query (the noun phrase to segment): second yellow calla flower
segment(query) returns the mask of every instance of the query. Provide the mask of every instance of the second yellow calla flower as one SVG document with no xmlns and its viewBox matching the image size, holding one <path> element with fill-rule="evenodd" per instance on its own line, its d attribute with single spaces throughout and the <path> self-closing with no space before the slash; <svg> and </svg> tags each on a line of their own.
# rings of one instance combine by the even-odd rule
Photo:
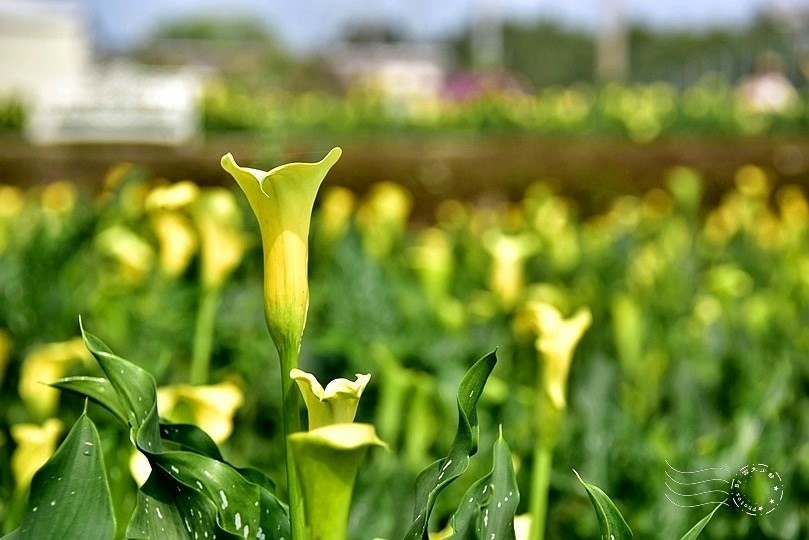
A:
<svg viewBox="0 0 809 540">
<path fill-rule="evenodd" d="M 361 395 L 371 378 L 370 374 L 356 374 L 357 379 L 353 382 L 343 378 L 332 380 L 324 389 L 313 375 L 298 369 L 291 369 L 290 376 L 298 385 L 308 410 L 309 430 L 333 424 L 348 423 L 353 422 Z"/>
</svg>

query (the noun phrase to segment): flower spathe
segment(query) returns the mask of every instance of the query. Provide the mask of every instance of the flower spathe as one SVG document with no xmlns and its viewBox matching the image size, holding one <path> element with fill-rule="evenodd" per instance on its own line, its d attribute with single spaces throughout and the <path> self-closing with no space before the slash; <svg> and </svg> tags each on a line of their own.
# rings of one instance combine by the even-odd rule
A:
<svg viewBox="0 0 809 540">
<path fill-rule="evenodd" d="M 306 526 L 311 539 L 344 540 L 347 536 L 347 526 L 354 482 L 360 465 L 368 449 L 373 446 L 388 447 L 378 438 L 374 425 L 353 422 L 359 400 L 370 379 L 370 375 L 358 375 L 354 382 L 342 378 L 331 381 L 324 389 L 313 375 L 298 369 L 291 369 L 290 376 L 298 385 L 309 412 L 309 430 L 290 434 L 288 441 L 294 456 L 294 463 L 302 488 Z"/>
<path fill-rule="evenodd" d="M 307 264 L 308 260 L 308 240 L 312 210 L 317 192 L 328 171 L 338 160 L 342 152 L 340 148 L 333 148 L 320 163 L 295 163 L 285 164 L 268 171 L 239 166 L 230 153 L 222 157 L 221 164 L 226 171 L 231 174 L 247 197 L 249 203 L 259 222 L 264 254 L 264 291 L 265 315 L 272 339 L 279 350 L 291 348 L 297 353 L 305 325 L 309 299 Z"/>
<path fill-rule="evenodd" d="M 553 406 L 560 411 L 566 409 L 566 391 L 568 375 L 574 351 L 579 341 L 592 322 L 592 317 L 588 308 L 581 308 L 570 318 L 564 320 L 558 309 L 551 305 L 543 302 L 534 302 L 528 305 L 528 310 L 532 314 L 534 326 L 538 336 L 535 344 L 537 351 L 543 355 L 544 359 L 542 371 L 543 379 L 543 386 Z"/>
<path fill-rule="evenodd" d="M 296 368 L 290 371 L 290 377 L 297 383 L 305 402 L 308 411 L 309 425 L 309 431 L 325 426 L 353 422 L 361 395 L 371 378 L 370 374 L 356 374 L 356 380 L 352 382 L 344 378 L 339 378 L 330 382 L 324 389 L 313 375 Z"/>
</svg>

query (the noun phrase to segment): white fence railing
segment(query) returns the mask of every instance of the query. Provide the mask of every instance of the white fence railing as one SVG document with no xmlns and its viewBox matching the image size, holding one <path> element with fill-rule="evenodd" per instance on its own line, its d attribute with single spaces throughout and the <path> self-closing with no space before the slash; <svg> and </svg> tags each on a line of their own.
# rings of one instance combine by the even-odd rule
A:
<svg viewBox="0 0 809 540">
<path fill-rule="evenodd" d="M 200 122 L 199 101 L 201 90 L 201 79 L 190 71 L 160 70 L 125 64 L 113 64 L 96 68 L 88 75 L 71 84 L 47 89 L 33 99 L 26 126 L 26 136 L 33 142 L 40 144 L 67 143 L 142 143 L 175 145 L 188 142 L 198 135 Z"/>
</svg>

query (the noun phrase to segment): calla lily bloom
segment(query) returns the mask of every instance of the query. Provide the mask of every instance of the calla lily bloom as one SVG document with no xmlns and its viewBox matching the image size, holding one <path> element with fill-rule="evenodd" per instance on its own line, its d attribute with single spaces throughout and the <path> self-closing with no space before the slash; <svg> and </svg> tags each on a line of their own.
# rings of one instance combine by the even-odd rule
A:
<svg viewBox="0 0 809 540">
<path fill-rule="evenodd" d="M 324 426 L 307 432 L 298 432 L 289 436 L 289 441 L 294 453 L 294 460 L 303 493 L 305 519 L 309 538 L 318 539 L 342 540 L 347 538 L 347 527 L 354 481 L 360 465 L 369 447 L 376 446 L 388 447 L 377 436 L 373 425 L 360 423 L 342 423 Z"/>
<path fill-rule="evenodd" d="M 552 305 L 541 302 L 535 302 L 528 305 L 529 312 L 534 316 L 533 320 L 538 336 L 535 344 L 537 351 L 543 355 L 544 359 L 542 372 L 543 376 L 543 387 L 553 406 L 560 411 L 566 409 L 566 391 L 568 375 L 575 347 L 592 322 L 592 317 L 588 308 L 581 308 L 575 315 L 568 319 L 563 319 L 561 313 Z"/>
<path fill-rule="evenodd" d="M 229 437 L 233 428 L 233 418 L 236 412 L 243 402 L 243 395 L 241 389 L 232 382 L 223 382 L 219 384 L 201 386 L 179 385 L 165 386 L 157 389 L 158 408 L 162 416 L 173 422 L 182 423 L 192 423 L 197 425 L 210 435 L 215 442 L 220 443 Z"/>
<path fill-rule="evenodd" d="M 81 338 L 76 337 L 67 341 L 44 344 L 33 347 L 25 357 L 21 367 L 18 388 L 19 394 L 29 411 L 38 419 L 44 419 L 55 413 L 58 405 L 60 394 L 58 390 L 46 386 L 43 382 L 53 381 L 66 375 L 71 368 L 82 362 L 88 362 L 92 359 Z"/>
<path fill-rule="evenodd" d="M 527 234 L 519 235 L 508 235 L 492 230 L 483 235 L 483 244 L 492 256 L 492 267 L 489 281 L 490 287 L 505 306 L 513 306 L 519 299 L 523 292 L 525 283 L 524 272 L 525 261 L 538 249 L 536 237 Z"/>
<path fill-rule="evenodd" d="M 222 188 L 212 188 L 205 191 L 196 204 L 194 219 L 200 233 L 201 245 L 202 281 L 204 286 L 210 288 L 220 288 L 228 277 L 240 264 L 247 245 L 241 229 L 241 217 L 237 203 L 231 192 Z"/>
<path fill-rule="evenodd" d="M 289 376 L 297 382 L 309 412 L 309 431 L 293 433 L 288 438 L 303 496 L 305 521 L 309 538 L 340 540 L 345 539 L 354 482 L 359 466 L 368 448 L 372 446 L 388 446 L 378 438 L 373 424 L 353 423 L 359 399 L 370 379 L 370 375 L 358 375 L 354 382 L 342 378 L 331 381 L 324 389 L 313 375 L 294 368 Z"/>
<path fill-rule="evenodd" d="M 308 239 L 312 210 L 317 192 L 328 171 L 338 160 L 342 152 L 340 148 L 334 148 L 319 163 L 295 163 L 285 164 L 268 171 L 239 166 L 230 153 L 222 157 L 221 163 L 224 169 L 232 175 L 243 191 L 259 222 L 264 252 L 264 287 L 265 315 L 272 339 L 282 355 L 290 348 L 297 355 L 305 325 L 309 299 L 308 276 Z"/>
<path fill-rule="evenodd" d="M 343 378 L 336 379 L 327 384 L 325 390 L 313 375 L 298 369 L 291 369 L 290 376 L 298 385 L 308 410 L 309 430 L 313 430 L 328 425 L 353 422 L 360 397 L 371 378 L 370 374 L 356 374 L 357 379 L 353 382 Z"/>
<path fill-rule="evenodd" d="M 18 489 L 23 489 L 29 485 L 31 480 L 38 469 L 44 465 L 54 452 L 60 434 L 63 428 L 63 423 L 59 419 L 49 418 L 41 425 L 26 423 L 12 425 L 10 429 L 11 435 L 17 446 L 11 458 L 11 469 Z"/>
</svg>

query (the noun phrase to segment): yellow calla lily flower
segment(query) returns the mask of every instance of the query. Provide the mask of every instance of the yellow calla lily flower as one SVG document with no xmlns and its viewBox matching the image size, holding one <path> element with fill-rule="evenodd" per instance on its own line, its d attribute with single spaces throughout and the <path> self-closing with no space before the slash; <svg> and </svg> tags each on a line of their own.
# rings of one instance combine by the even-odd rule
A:
<svg viewBox="0 0 809 540">
<path fill-rule="evenodd" d="M 201 243 L 202 283 L 209 288 L 220 288 L 228 277 L 241 263 L 246 247 L 246 242 L 241 230 L 241 218 L 236 200 L 231 192 L 222 188 L 212 188 L 205 191 L 198 201 L 194 214 L 194 218 L 200 234 Z"/>
<path fill-rule="evenodd" d="M 296 368 L 291 370 L 290 376 L 298 385 L 308 410 L 309 426 L 309 431 L 328 425 L 353 422 L 360 397 L 371 378 L 370 374 L 356 374 L 357 379 L 353 382 L 343 378 L 339 378 L 332 381 L 324 389 L 313 375 Z"/>
<path fill-rule="evenodd" d="M 566 409 L 566 394 L 567 380 L 572 359 L 575 348 L 581 338 L 592 322 L 592 317 L 588 308 L 581 308 L 578 312 L 568 319 L 564 319 L 558 309 L 551 305 L 543 302 L 534 302 L 528 305 L 529 312 L 533 317 L 533 323 L 538 336 L 535 345 L 537 350 L 544 358 L 542 370 L 542 384 L 553 406 L 560 411 Z"/>
<path fill-rule="evenodd" d="M 225 382 L 215 385 L 194 386 L 186 385 L 174 385 L 157 388 L 158 409 L 162 417 L 176 423 L 192 423 L 197 425 L 207 433 L 215 442 L 220 443 L 227 439 L 233 431 L 233 417 L 243 402 L 243 395 L 241 389 L 232 382 Z"/>
<path fill-rule="evenodd" d="M 239 166 L 230 153 L 222 157 L 222 167 L 233 176 L 245 194 L 259 222 L 264 252 L 264 287 L 265 315 L 270 333 L 279 352 L 291 349 L 297 354 L 305 325 L 309 299 L 308 274 L 308 240 L 312 210 L 317 192 L 326 174 L 339 158 L 342 152 L 340 148 L 333 148 L 320 163 L 295 163 L 285 164 L 268 171 Z"/>
<path fill-rule="evenodd" d="M 302 488 L 306 526 L 310 534 L 309 538 L 343 540 L 347 537 L 347 527 L 352 493 L 356 474 L 368 448 L 374 446 L 388 447 L 377 436 L 373 425 L 361 423 L 342 423 L 324 426 L 307 432 L 297 432 L 289 436 L 289 441 L 294 454 L 294 462 Z"/>
<path fill-rule="evenodd" d="M 66 375 L 71 368 L 82 361 L 89 361 L 91 357 L 81 338 L 77 337 L 67 341 L 44 344 L 32 348 L 23 361 L 20 371 L 18 390 L 20 396 L 28 409 L 36 418 L 41 419 L 48 417 L 56 411 L 60 394 L 58 390 L 48 387 L 47 383 L 58 379 Z"/>
<path fill-rule="evenodd" d="M 28 486 L 37 470 L 45 464 L 55 451 L 58 438 L 63 428 L 62 422 L 55 418 L 50 418 L 41 425 L 25 423 L 12 425 L 10 429 L 11 435 L 17 446 L 11 458 L 11 469 L 18 489 L 22 489 Z"/>
</svg>

